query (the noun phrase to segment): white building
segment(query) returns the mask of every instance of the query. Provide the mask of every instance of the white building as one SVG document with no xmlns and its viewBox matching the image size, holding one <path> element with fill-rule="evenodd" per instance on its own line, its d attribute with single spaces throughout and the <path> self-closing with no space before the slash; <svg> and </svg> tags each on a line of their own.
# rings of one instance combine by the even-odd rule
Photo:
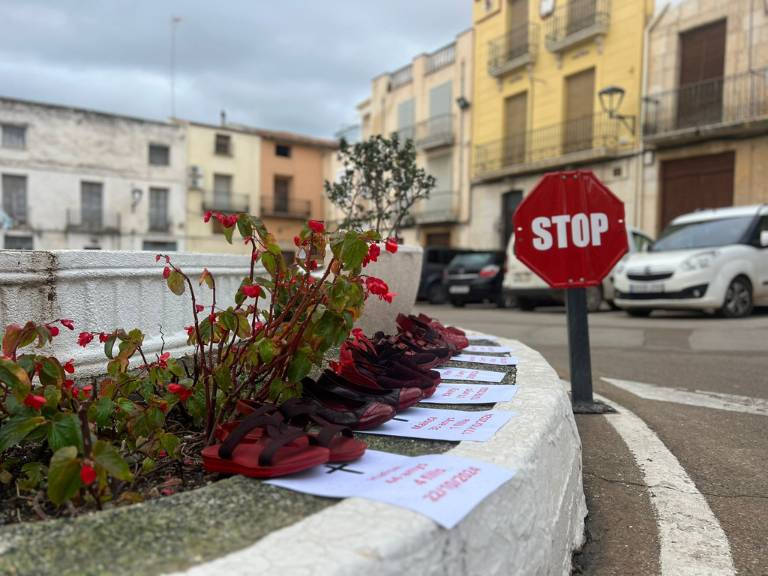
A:
<svg viewBox="0 0 768 576">
<path fill-rule="evenodd" d="M 166 123 L 61 106 L 4 98 L 0 99 L 0 247 L 18 249 L 61 249 L 166 250 L 183 249 L 186 214 L 186 134 L 183 127 Z"/>
</svg>

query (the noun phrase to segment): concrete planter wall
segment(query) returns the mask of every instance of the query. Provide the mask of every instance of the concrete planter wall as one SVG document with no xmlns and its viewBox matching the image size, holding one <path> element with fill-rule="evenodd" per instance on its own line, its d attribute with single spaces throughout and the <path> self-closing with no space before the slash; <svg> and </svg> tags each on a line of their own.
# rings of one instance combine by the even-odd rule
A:
<svg viewBox="0 0 768 576">
<path fill-rule="evenodd" d="M 363 314 L 357 324 L 368 335 L 380 330 L 388 334 L 396 333 L 395 319 L 399 313 L 409 314 L 415 303 L 420 279 L 423 254 L 423 249 L 416 245 L 404 245 L 399 247 L 397 253 L 393 254 L 383 251 L 377 262 L 369 264 L 364 273 L 383 279 L 387 283 L 391 291 L 397 294 L 391 304 L 382 301 L 377 297 L 372 296 L 367 300 Z"/>
<path fill-rule="evenodd" d="M 140 328 L 145 334 L 145 353 L 155 353 L 165 341 L 165 350 L 175 354 L 187 350 L 185 327 L 191 323 L 191 300 L 188 292 L 179 297 L 169 291 L 162 276 L 162 263 L 156 263 L 154 253 L 145 252 L 73 251 L 1 251 L 0 256 L 0 327 L 29 320 L 46 322 L 59 318 L 71 318 L 77 323 L 74 332 L 63 329 L 54 342 L 54 352 L 61 359 L 74 358 L 81 376 L 95 374 L 104 369 L 105 361 L 102 349 L 94 344 L 85 349 L 77 346 L 77 334 L 81 331 L 109 331 L 116 328 Z M 218 305 L 229 305 L 228 300 L 248 272 L 249 258 L 245 256 L 175 253 L 173 257 L 174 264 L 196 279 L 206 266 L 216 277 Z M 207 287 L 196 288 L 200 303 L 210 304 L 211 294 Z"/>
</svg>

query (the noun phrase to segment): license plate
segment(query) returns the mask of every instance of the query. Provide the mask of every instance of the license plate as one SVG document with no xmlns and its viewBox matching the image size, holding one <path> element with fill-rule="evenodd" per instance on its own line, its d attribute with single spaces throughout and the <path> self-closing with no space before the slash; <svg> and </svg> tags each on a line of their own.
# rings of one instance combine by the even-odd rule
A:
<svg viewBox="0 0 768 576">
<path fill-rule="evenodd" d="M 630 284 L 629 289 L 630 293 L 661 293 L 665 292 L 663 283 L 644 283 L 642 284 Z"/>
<path fill-rule="evenodd" d="M 470 287 L 467 285 L 454 285 L 449 287 L 449 294 L 468 294 L 470 291 Z"/>
<path fill-rule="evenodd" d="M 531 278 L 531 273 L 529 272 L 516 272 L 518 273 L 514 273 L 513 278 L 514 281 L 520 283 L 529 282 Z"/>
</svg>

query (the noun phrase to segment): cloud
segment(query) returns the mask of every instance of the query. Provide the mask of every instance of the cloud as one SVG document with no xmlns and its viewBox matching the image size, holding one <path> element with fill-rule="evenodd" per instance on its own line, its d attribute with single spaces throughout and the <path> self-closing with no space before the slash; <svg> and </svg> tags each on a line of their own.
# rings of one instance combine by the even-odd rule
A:
<svg viewBox="0 0 768 576">
<path fill-rule="evenodd" d="M 368 94 L 371 77 L 404 65 L 416 54 L 443 46 L 471 24 L 471 0 L 220 0 L 216 2 L 197 0 L 4 0 L 1 8 L 4 24 L 0 42 L 0 94 L 162 119 L 170 114 L 169 72 L 172 16 L 181 16 L 176 39 L 176 115 L 198 121 L 217 122 L 220 109 L 226 109 L 230 120 L 267 128 L 293 130 L 328 137 L 343 124 L 355 121 L 355 105 Z"/>
</svg>

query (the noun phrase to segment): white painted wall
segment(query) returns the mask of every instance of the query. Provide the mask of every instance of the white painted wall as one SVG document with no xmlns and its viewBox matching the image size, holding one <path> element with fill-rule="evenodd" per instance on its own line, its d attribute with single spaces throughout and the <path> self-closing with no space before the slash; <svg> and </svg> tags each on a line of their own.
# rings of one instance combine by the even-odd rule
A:
<svg viewBox="0 0 768 576">
<path fill-rule="evenodd" d="M 182 249 L 186 217 L 186 133 L 182 126 L 112 115 L 77 109 L 0 98 L 0 122 L 27 125 L 26 149 L 18 150 L 0 147 L 0 174 L 26 175 L 30 225 L 34 233 L 35 249 L 76 248 L 98 245 L 106 249 L 141 250 L 143 240 L 178 241 L 178 249 Z M 80 210 L 80 184 L 83 180 L 103 183 L 103 207 L 105 223 L 116 214 L 120 215 L 120 237 L 105 235 L 88 235 L 66 232 L 67 209 Z M 169 188 L 169 215 L 172 225 L 169 233 L 153 233 L 149 231 L 149 187 Z M 170 166 L 151 166 L 148 159 L 150 143 L 170 146 Z M 135 204 L 131 193 L 136 188 L 143 192 Z"/>
</svg>

